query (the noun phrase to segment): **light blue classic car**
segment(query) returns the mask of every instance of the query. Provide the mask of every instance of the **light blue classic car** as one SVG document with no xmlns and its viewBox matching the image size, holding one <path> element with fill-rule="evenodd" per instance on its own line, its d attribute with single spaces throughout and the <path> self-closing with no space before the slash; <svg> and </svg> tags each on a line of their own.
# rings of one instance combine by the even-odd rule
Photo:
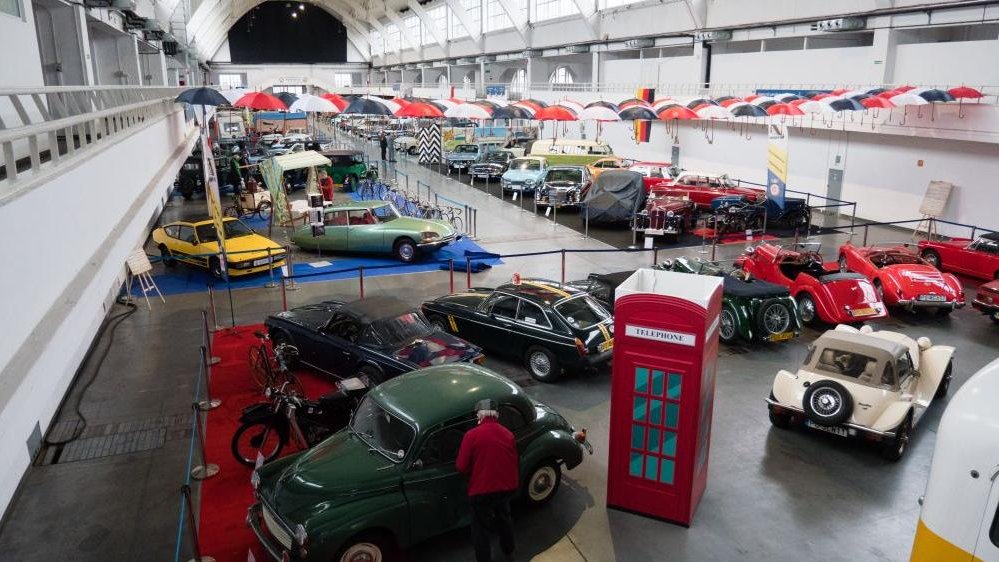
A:
<svg viewBox="0 0 999 562">
<path fill-rule="evenodd" d="M 515 159 L 511 161 L 507 170 L 501 177 L 501 188 L 506 192 L 517 191 L 515 192 L 533 193 L 544 177 L 549 166 L 546 158 L 529 156 Z"/>
</svg>

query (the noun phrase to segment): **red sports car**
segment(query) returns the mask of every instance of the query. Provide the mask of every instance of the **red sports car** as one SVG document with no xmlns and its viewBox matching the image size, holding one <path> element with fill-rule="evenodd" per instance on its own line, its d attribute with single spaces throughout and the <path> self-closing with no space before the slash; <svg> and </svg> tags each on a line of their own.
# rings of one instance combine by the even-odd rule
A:
<svg viewBox="0 0 999 562">
<path fill-rule="evenodd" d="M 896 245 L 857 247 L 848 242 L 840 247 L 838 263 L 841 272 L 850 271 L 861 274 L 871 281 L 883 302 L 889 306 L 904 308 L 911 311 L 917 308 L 927 308 L 939 314 L 946 314 L 965 305 L 963 286 L 953 274 L 942 273 L 906 245 Z"/>
<path fill-rule="evenodd" d="M 751 203 L 762 203 L 765 198 L 765 191 L 758 189 L 737 185 L 725 175 L 710 174 L 684 171 L 674 180 L 668 180 L 656 186 L 656 190 L 666 195 L 688 198 L 696 204 L 699 209 L 711 210 L 712 201 L 720 197 L 729 196 L 741 196 Z"/>
<path fill-rule="evenodd" d="M 644 161 L 632 164 L 628 169 L 642 174 L 646 192 L 650 192 L 653 187 L 663 184 L 672 178 L 671 170 L 673 167 L 672 163 L 666 162 L 652 162 Z"/>
<path fill-rule="evenodd" d="M 999 281 L 993 281 L 980 286 L 975 299 L 972 304 L 973 307 L 991 318 L 995 323 L 999 324 Z"/>
<path fill-rule="evenodd" d="M 759 279 L 788 287 L 798 304 L 801 320 L 807 324 L 813 324 L 817 321 L 833 324 L 858 322 L 885 317 L 887 308 L 879 297 L 872 283 L 861 274 L 837 272 L 826 268 L 818 251 L 805 249 L 806 244 L 799 245 L 799 251 L 764 243 L 754 248 L 748 249 L 745 255 L 736 260 L 736 265 Z"/>
<path fill-rule="evenodd" d="M 946 241 L 931 241 L 923 240 L 918 243 L 921 257 L 938 269 L 965 274 L 972 277 L 991 280 L 999 278 L 999 233 L 994 232 L 981 235 L 977 240 L 957 238 Z"/>
</svg>

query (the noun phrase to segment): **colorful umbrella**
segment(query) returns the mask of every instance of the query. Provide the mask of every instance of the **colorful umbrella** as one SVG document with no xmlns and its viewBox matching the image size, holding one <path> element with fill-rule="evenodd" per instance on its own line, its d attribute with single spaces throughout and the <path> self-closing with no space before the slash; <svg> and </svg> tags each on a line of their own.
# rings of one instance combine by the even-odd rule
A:
<svg viewBox="0 0 999 562">
<path fill-rule="evenodd" d="M 685 104 L 687 107 L 696 111 L 696 107 L 703 105 L 709 105 L 718 106 L 719 104 L 715 101 L 711 99 L 707 98 L 696 98 L 691 100 Z"/>
<path fill-rule="evenodd" d="M 746 96 L 742 99 L 747 102 L 751 102 L 756 99 L 762 97 L 764 97 L 758 94 L 752 94 L 747 96 Z"/>
<path fill-rule="evenodd" d="M 887 88 L 882 88 L 878 87 L 880 88 L 875 88 L 867 90 L 865 93 L 874 96 L 876 96 L 889 90 L 885 89 Z"/>
<path fill-rule="evenodd" d="M 345 114 L 368 115 L 374 115 L 393 116 L 392 112 L 385 104 L 369 99 L 363 97 L 353 98 L 350 104 L 340 113 Z"/>
<path fill-rule="evenodd" d="M 399 117 L 418 118 L 444 118 L 446 114 L 433 104 L 423 102 L 408 102 L 403 106 L 394 114 Z"/>
<path fill-rule="evenodd" d="M 535 120 L 544 121 L 574 121 L 578 120 L 577 114 L 567 107 L 558 105 L 554 105 L 539 109 L 535 112 L 534 117 Z"/>
<path fill-rule="evenodd" d="M 640 99 L 634 98 L 630 98 L 625 100 L 624 100 L 618 104 L 619 110 L 623 110 L 629 107 L 636 106 L 642 106 L 650 108 L 653 107 L 645 101 Z"/>
<path fill-rule="evenodd" d="M 395 97 L 388 101 L 390 101 L 395 103 L 400 106 L 400 108 L 404 107 L 413 103 L 417 103 L 425 101 L 421 99 L 410 99 L 399 97 Z"/>
<path fill-rule="evenodd" d="M 744 101 L 731 104 L 727 106 L 728 111 L 734 116 L 739 117 L 759 117 L 767 115 L 767 111 L 759 106 Z"/>
<path fill-rule="evenodd" d="M 921 96 L 909 93 L 901 93 L 888 98 L 895 106 L 927 105 L 929 102 Z"/>
<path fill-rule="evenodd" d="M 580 103 L 576 101 L 570 100 L 562 100 L 555 105 L 566 107 L 570 109 L 578 115 L 580 113 L 584 110 L 584 106 Z"/>
<path fill-rule="evenodd" d="M 951 95 L 948 91 L 937 89 L 930 89 L 915 94 L 930 102 L 946 102 L 955 101 L 955 97 Z"/>
<path fill-rule="evenodd" d="M 728 119 L 733 115 L 726 109 L 718 105 L 710 104 L 705 103 L 693 108 L 694 113 L 701 119 Z"/>
<path fill-rule="evenodd" d="M 435 99 L 437 100 L 432 100 L 434 103 L 442 105 L 448 109 L 455 107 L 462 104 L 462 102 L 451 99 Z"/>
<path fill-rule="evenodd" d="M 902 86 L 896 87 L 893 91 L 900 93 L 905 93 L 915 89 L 917 89 L 913 86 L 908 85 L 904 85 Z"/>
<path fill-rule="evenodd" d="M 494 113 L 502 107 L 494 110 L 480 103 L 468 103 L 466 104 L 460 104 L 450 108 L 446 109 L 443 115 L 448 118 L 479 120 L 491 119 L 494 118 Z"/>
<path fill-rule="evenodd" d="M 714 100 L 716 102 L 720 105 L 724 106 L 724 102 L 729 101 L 744 101 L 736 96 L 727 95 L 725 96 L 715 97 Z M 668 99 L 670 98 L 665 98 Z"/>
<path fill-rule="evenodd" d="M 816 101 L 832 97 L 836 97 L 832 94 L 823 92 L 824 93 L 818 93 L 811 97 L 811 99 Z"/>
<path fill-rule="evenodd" d="M 684 120 L 697 119 L 698 115 L 688 108 L 678 104 L 671 105 L 661 108 L 658 112 L 659 119 L 664 120 Z"/>
<path fill-rule="evenodd" d="M 289 106 L 289 111 L 298 111 L 310 113 L 324 112 L 335 113 L 339 113 L 339 110 L 335 104 L 329 100 L 325 99 L 321 97 L 308 94 L 303 94 Z"/>
<path fill-rule="evenodd" d="M 399 104 L 391 100 L 378 97 L 376 96 L 368 95 L 363 98 L 371 101 L 381 104 L 387 108 L 390 114 L 395 114 L 401 108 Z"/>
<path fill-rule="evenodd" d="M 810 100 L 797 105 L 798 109 L 807 114 L 831 114 L 837 112 L 828 104 L 820 101 Z"/>
<path fill-rule="evenodd" d="M 499 108 L 492 113 L 492 119 L 533 119 L 534 114 L 531 110 L 523 106 L 515 104 Z"/>
<path fill-rule="evenodd" d="M 347 99 L 337 94 L 327 93 L 319 96 L 331 102 L 336 106 L 339 111 L 341 111 L 349 105 L 350 101 Z"/>
<path fill-rule="evenodd" d="M 530 108 L 531 110 L 535 112 L 540 109 L 548 107 L 548 104 L 542 101 L 534 99 L 526 99 L 516 102 L 515 104 Z"/>
<path fill-rule="evenodd" d="M 858 101 L 848 98 L 838 98 L 826 98 L 820 103 L 825 103 L 835 110 L 840 111 L 863 110 L 864 106 Z"/>
<path fill-rule="evenodd" d="M 588 107 L 578 114 L 578 119 L 582 121 L 597 121 L 602 122 L 619 121 L 622 119 L 614 109 L 600 105 L 595 105 L 597 106 Z"/>
<path fill-rule="evenodd" d="M 802 98 L 802 99 L 793 100 L 789 102 L 788 103 L 793 106 L 797 107 L 804 103 L 813 100 L 810 100 L 806 98 Z"/>
<path fill-rule="evenodd" d="M 273 95 L 284 103 L 286 107 L 290 107 L 298 98 L 296 94 L 289 92 L 280 92 Z"/>
<path fill-rule="evenodd" d="M 774 97 L 779 101 L 784 103 L 788 103 L 794 100 L 803 99 L 803 97 L 797 94 L 791 93 L 783 93 L 778 95 Z"/>
<path fill-rule="evenodd" d="M 186 90 L 182 92 L 175 98 L 175 102 L 180 103 L 187 103 L 193 105 L 210 106 L 229 105 L 230 101 L 215 89 L 208 87 L 200 87 Z"/>
<path fill-rule="evenodd" d="M 598 101 L 590 102 L 584 106 L 584 109 L 589 109 L 595 107 L 602 107 L 611 109 L 615 114 L 620 111 L 619 105 L 607 101 L 600 100 Z"/>
<path fill-rule="evenodd" d="M 888 99 L 876 96 L 870 96 L 859 101 L 866 109 L 881 108 L 892 108 L 896 107 L 895 104 Z"/>
<path fill-rule="evenodd" d="M 477 105 L 488 108 L 491 111 L 509 104 L 495 100 L 478 100 L 469 104 L 459 104 L 462 105 Z"/>
<path fill-rule="evenodd" d="M 766 108 L 766 114 L 773 116 L 777 115 L 794 116 L 799 116 L 805 114 L 800 108 L 786 103 L 777 103 Z"/>
<path fill-rule="evenodd" d="M 750 103 L 753 105 L 755 105 L 766 111 L 772 106 L 779 103 L 777 100 L 771 99 L 767 99 L 759 98 Z"/>
<path fill-rule="evenodd" d="M 874 96 L 864 93 L 866 94 L 856 94 L 848 97 L 851 99 L 862 102 L 864 99 L 868 99 L 874 97 Z"/>
<path fill-rule="evenodd" d="M 657 115 L 651 108 L 635 105 L 622 109 L 618 114 L 621 120 L 627 120 L 631 121 L 638 120 L 653 120 L 657 119 Z"/>
<path fill-rule="evenodd" d="M 272 95 L 261 92 L 252 92 L 245 95 L 232 104 L 235 107 L 243 107 L 256 110 L 287 110 L 287 105 L 280 99 Z"/>
<path fill-rule="evenodd" d="M 961 86 L 959 87 L 952 88 L 947 91 L 956 99 L 975 99 L 982 98 L 983 94 L 978 90 L 970 87 Z"/>
<path fill-rule="evenodd" d="M 831 91 L 831 94 L 835 96 L 840 96 L 849 91 L 849 89 L 845 88 L 838 88 Z"/>
<path fill-rule="evenodd" d="M 723 107 L 730 108 L 733 106 L 742 104 L 753 105 L 739 98 L 730 98 L 719 101 L 719 105 Z"/>
</svg>

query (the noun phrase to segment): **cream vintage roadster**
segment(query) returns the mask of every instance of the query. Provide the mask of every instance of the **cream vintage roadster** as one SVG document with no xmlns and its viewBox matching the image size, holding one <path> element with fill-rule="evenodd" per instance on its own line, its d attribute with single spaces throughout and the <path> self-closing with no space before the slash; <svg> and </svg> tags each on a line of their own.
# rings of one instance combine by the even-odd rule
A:
<svg viewBox="0 0 999 562">
<path fill-rule="evenodd" d="M 777 373 L 767 402 L 771 424 L 782 429 L 801 424 L 811 428 L 845 437 L 854 437 L 878 442 L 885 459 L 896 461 L 904 455 L 911 434 L 933 399 L 946 395 L 951 379 L 953 346 L 933 345 L 927 337 L 916 340 L 897 332 L 875 331 L 868 326 L 857 329 L 844 324 L 821 335 L 809 348 L 806 358 L 796 372 L 782 370 Z"/>
</svg>

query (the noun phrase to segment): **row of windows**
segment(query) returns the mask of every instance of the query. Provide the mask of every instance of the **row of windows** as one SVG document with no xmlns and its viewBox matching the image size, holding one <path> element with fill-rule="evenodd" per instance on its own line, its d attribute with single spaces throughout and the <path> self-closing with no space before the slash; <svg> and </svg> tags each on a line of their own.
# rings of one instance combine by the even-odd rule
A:
<svg viewBox="0 0 999 562">
<path fill-rule="evenodd" d="M 426 10 L 435 30 L 431 30 L 417 15 L 411 15 L 402 21 L 413 41 L 422 44 L 435 43 L 434 31 L 450 40 L 466 37 L 470 34 L 459 17 L 447 5 L 440 5 Z M 465 18 L 470 26 L 481 33 L 485 33 L 513 27 L 515 23 L 507 13 L 500 0 L 461 0 Z M 575 0 L 509 0 L 519 19 L 535 22 L 580 14 Z M 397 25 L 393 23 L 385 26 L 385 35 L 375 30 L 370 33 L 371 52 L 377 56 L 388 52 L 396 52 L 411 45 L 404 45 Z M 598 9 L 607 9 L 646 0 L 599 0 Z"/>
<path fill-rule="evenodd" d="M 554 84 L 571 84 L 575 82 L 572 74 L 568 67 L 560 66 L 555 69 L 549 76 L 549 83 Z M 527 77 L 526 70 L 520 68 L 513 75 L 509 83 L 509 90 L 513 93 L 523 93 L 526 91 Z M 450 85 L 446 75 L 441 75 L 438 79 L 437 83 L 442 89 Z M 466 75 L 462 80 L 462 85 L 467 89 L 473 88 L 473 81 L 471 77 Z"/>
</svg>

